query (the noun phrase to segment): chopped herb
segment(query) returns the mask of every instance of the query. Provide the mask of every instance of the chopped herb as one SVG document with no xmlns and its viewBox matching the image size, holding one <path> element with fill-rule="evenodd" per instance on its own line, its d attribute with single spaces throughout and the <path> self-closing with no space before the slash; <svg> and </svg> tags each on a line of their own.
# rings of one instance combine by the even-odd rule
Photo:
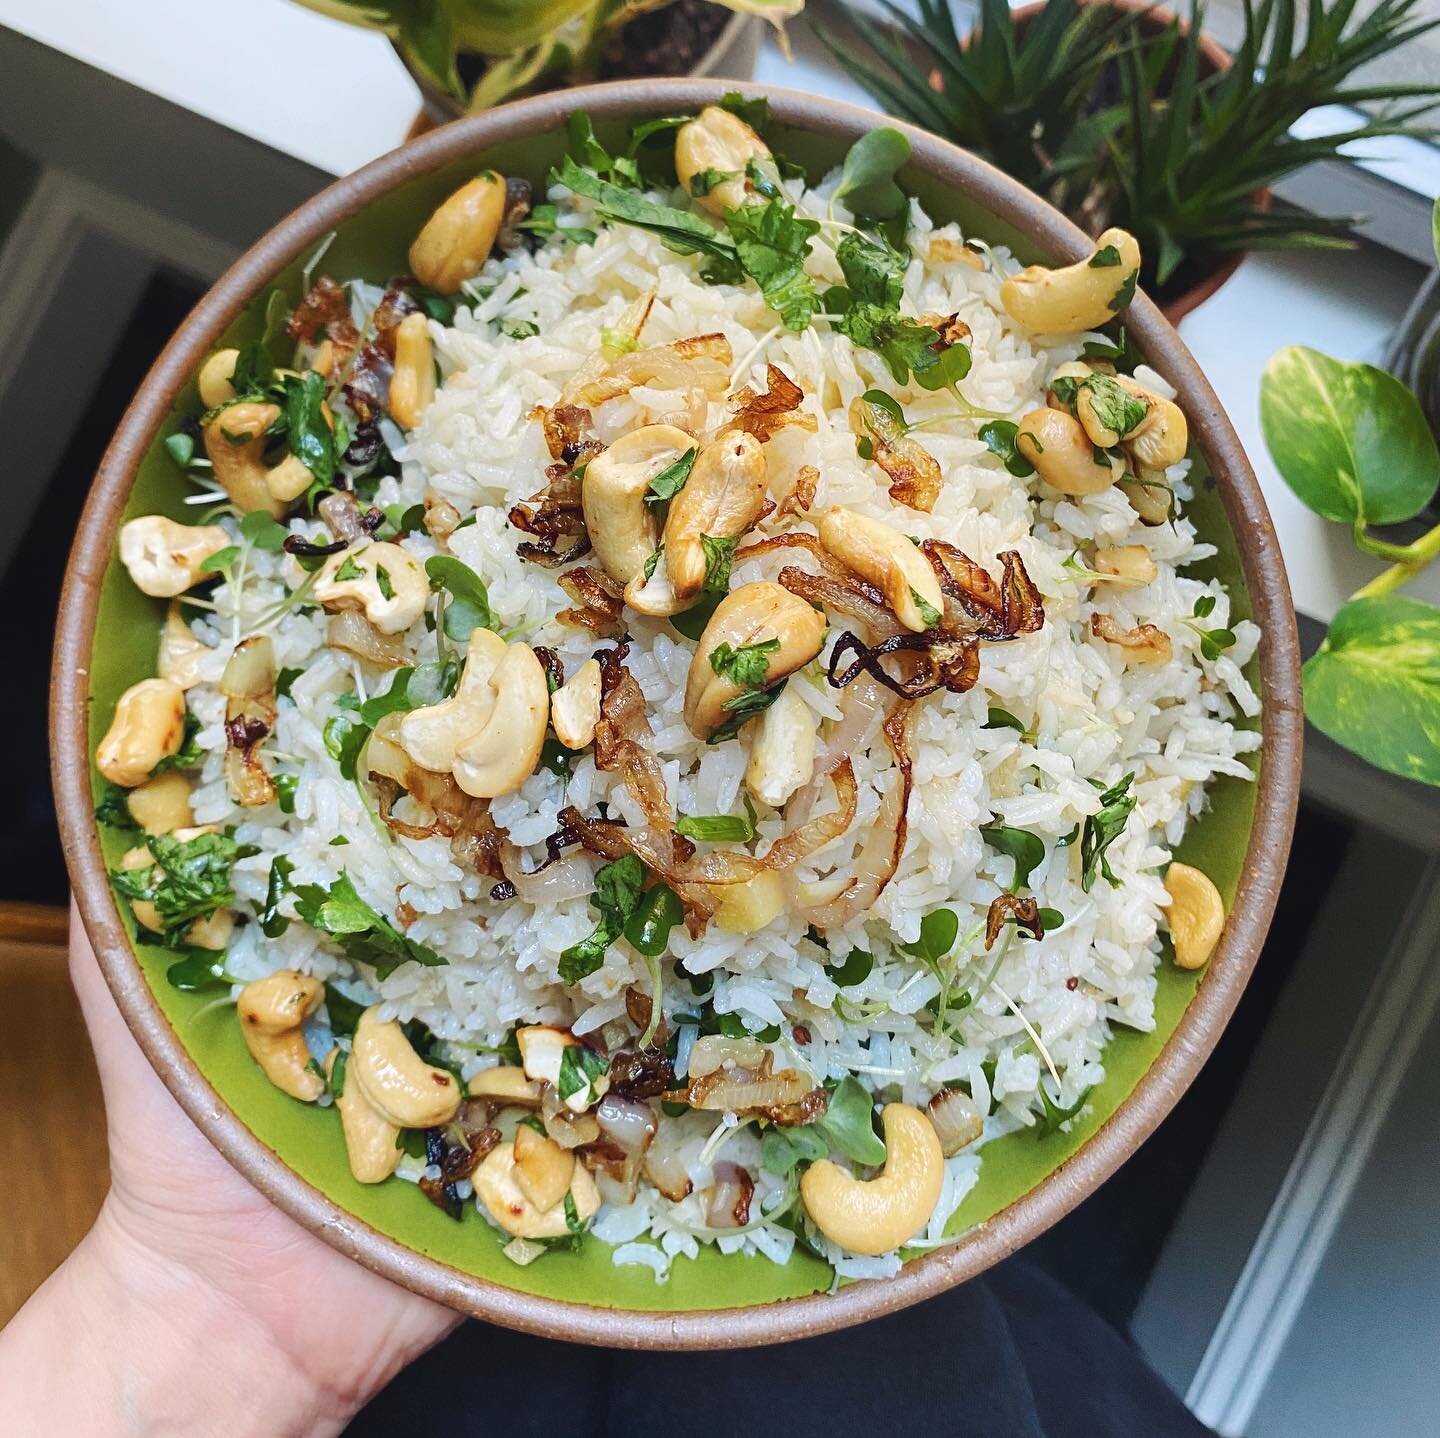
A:
<svg viewBox="0 0 1440 1438">
<path fill-rule="evenodd" d="M 872 953 L 859 948 L 852 948 L 842 964 L 827 967 L 827 974 L 836 985 L 842 987 L 852 987 L 863 983 L 873 970 L 874 960 Z"/>
<path fill-rule="evenodd" d="M 1105 428 L 1123 437 L 1144 422 L 1149 409 L 1144 401 L 1123 388 L 1112 376 L 1097 373 L 1084 381 L 1083 388 L 1089 393 L 1091 406 L 1096 417 Z"/>
<path fill-rule="evenodd" d="M 672 499 L 684 486 L 692 470 L 698 451 L 694 446 L 676 460 L 664 468 L 650 480 L 645 497 L 647 503 L 654 504 Z"/>
<path fill-rule="evenodd" d="M 555 738 L 547 738 L 543 743 L 539 762 L 541 766 L 567 782 L 572 772 L 572 763 L 571 752 Z"/>
<path fill-rule="evenodd" d="M 987 721 L 982 727 L 986 729 L 1012 728 L 1024 737 L 1028 737 L 1028 728 L 1018 717 L 1006 710 L 997 706 L 990 706 L 988 710 Z"/>
<path fill-rule="evenodd" d="M 328 840 L 328 846 L 333 847 L 348 846 L 349 842 L 348 837 L 341 835 L 337 835 Z"/>
<path fill-rule="evenodd" d="M 719 184 L 731 179 L 738 178 L 739 171 L 726 171 L 707 167 L 695 173 L 690 180 L 690 194 L 697 198 L 706 196 Z"/>
<path fill-rule="evenodd" d="M 1092 268 L 1101 268 L 1116 267 L 1122 264 L 1122 258 L 1117 247 L 1113 245 L 1107 245 L 1097 250 L 1088 262 L 1088 266 Z"/>
<path fill-rule="evenodd" d="M 1042 1139 L 1059 1131 L 1061 1125 L 1076 1116 L 1085 1105 L 1092 1090 L 1088 1086 L 1069 1107 L 1063 1108 L 1051 1099 L 1042 1080 L 1037 1086 L 1042 1102 L 1044 1112 L 1035 1125 L 1036 1139 Z"/>
<path fill-rule="evenodd" d="M 667 885 L 658 884 L 645 893 L 638 906 L 627 921 L 624 930 L 624 937 L 639 953 L 648 958 L 657 958 L 667 950 L 670 930 L 684 919 L 684 911 L 680 899 Z"/>
<path fill-rule="evenodd" d="M 735 648 L 727 642 L 720 643 L 708 656 L 713 673 L 743 689 L 756 689 L 766 682 L 768 671 L 768 656 L 780 649 L 780 639 L 771 638 Z"/>
<path fill-rule="evenodd" d="M 624 931 L 627 923 L 638 907 L 645 878 L 644 865 L 631 853 L 600 867 L 595 876 L 596 887 L 590 902 L 601 917 L 593 933 L 564 951 L 559 962 L 559 976 L 564 983 L 572 984 L 602 967 L 607 949 Z"/>
<path fill-rule="evenodd" d="M 167 453 L 175 464 L 183 469 L 190 465 L 195 456 L 196 449 L 193 437 L 183 432 L 177 432 L 167 437 L 163 443 Z"/>
<path fill-rule="evenodd" d="M 981 825 L 980 832 L 990 846 L 1014 860 L 1014 875 L 1010 888 L 1013 893 L 1028 885 L 1030 876 L 1045 858 L 1045 846 L 1040 837 L 1029 831 L 1000 824 Z"/>
<path fill-rule="evenodd" d="M 556 1084 L 558 1096 L 563 1100 L 569 1100 L 573 1095 L 586 1094 L 586 1107 L 600 1097 L 595 1092 L 596 1082 L 608 1072 L 608 1061 L 581 1043 L 567 1045 L 563 1051 Z"/>
<path fill-rule="evenodd" d="M 266 510 L 254 510 L 245 514 L 240 521 L 240 533 L 242 538 L 254 548 L 268 552 L 279 552 L 289 535 L 288 529 L 280 523 Z"/>
<path fill-rule="evenodd" d="M 362 579 L 368 571 L 363 567 L 357 564 L 353 556 L 348 555 L 336 571 L 334 577 L 337 582 L 341 582 Z"/>
<path fill-rule="evenodd" d="M 171 964 L 166 971 L 167 982 L 173 987 L 184 992 L 193 992 L 216 986 L 228 986 L 237 981 L 224 969 L 225 951 L 199 948 L 190 948 L 184 957 Z"/>
<path fill-rule="evenodd" d="M 688 838 L 705 842 L 748 842 L 754 839 L 756 832 L 753 820 L 745 816 L 721 815 L 682 817 L 675 825 L 676 832 Z"/>
<path fill-rule="evenodd" d="M 394 588 L 388 572 L 383 566 L 376 564 L 376 582 L 383 598 L 388 601 L 394 598 Z"/>
<path fill-rule="evenodd" d="M 737 258 L 745 273 L 757 282 L 767 303 L 779 314 L 784 325 L 791 330 L 804 330 L 821 304 L 813 281 L 803 268 L 813 236 L 822 228 L 817 220 L 797 217 L 794 207 L 777 197 L 762 205 L 753 203 L 727 212 L 724 220 L 735 241 Z"/>
<path fill-rule="evenodd" d="M 303 885 L 295 888 L 297 914 L 304 923 L 334 938 L 350 961 L 372 966 L 379 981 L 387 978 L 402 964 L 413 961 L 427 967 L 443 966 L 447 961 L 426 946 L 410 939 L 361 898 L 345 870 L 328 890 L 318 885 Z"/>
<path fill-rule="evenodd" d="M 202 560 L 198 567 L 200 573 L 218 573 L 227 574 L 241 552 L 237 546 L 227 546 L 213 553 Z"/>
<path fill-rule="evenodd" d="M 1129 306 L 1134 299 L 1139 273 L 1138 269 L 1131 271 L 1124 279 L 1113 297 L 1108 303 L 1108 308 L 1114 313 L 1118 313 Z"/>
<path fill-rule="evenodd" d="M 312 491 L 332 487 L 337 465 L 336 436 L 325 416 L 326 381 L 318 372 L 309 371 L 302 376 L 284 376 L 285 426 L 290 452 L 301 461 L 312 476 Z"/>
<path fill-rule="evenodd" d="M 272 782 L 277 794 L 277 802 L 282 813 L 291 815 L 295 813 L 294 798 L 298 783 L 298 776 L 291 773 L 281 773 L 272 776 Z"/>
<path fill-rule="evenodd" d="M 348 1037 L 353 1035 L 367 1006 L 353 999 L 328 982 L 325 987 L 325 1005 L 332 1033 L 338 1037 Z"/>
<path fill-rule="evenodd" d="M 113 871 L 112 877 L 117 889 L 127 897 L 152 903 L 162 923 L 165 939 L 173 944 L 193 921 L 206 918 L 234 901 L 231 879 L 233 865 L 242 852 L 234 838 L 222 833 L 202 833 L 184 841 L 172 835 L 151 835 L 145 840 L 154 862 L 142 868 Z"/>
<path fill-rule="evenodd" d="M 332 1097 L 338 1098 L 343 1095 L 345 1078 L 345 1074 L 348 1057 L 347 1051 L 337 1046 L 335 1056 L 327 1082 L 327 1087 Z"/>
<path fill-rule="evenodd" d="M 279 905 L 289 887 L 289 879 L 295 868 L 294 863 L 284 855 L 278 855 L 273 859 L 269 872 L 265 902 L 258 918 L 262 931 L 267 937 L 277 938 L 289 928 L 290 920 L 279 913 Z"/>
<path fill-rule="evenodd" d="M 508 319 L 498 321 L 497 326 L 502 335 L 517 341 L 538 335 L 540 331 L 539 325 L 529 320 Z"/>
<path fill-rule="evenodd" d="M 940 624 L 942 616 L 940 611 L 926 601 L 917 591 L 912 588 L 910 594 L 912 599 L 919 611 L 926 630 L 934 629 Z"/>
<path fill-rule="evenodd" d="M 745 723 L 767 709 L 777 701 L 786 686 L 787 681 L 767 690 L 746 690 L 723 703 L 722 708 L 730 715 L 729 719 L 712 733 L 707 740 L 707 744 L 714 745 L 734 737 Z"/>
<path fill-rule="evenodd" d="M 152 776 L 175 770 L 183 770 L 197 767 L 204 755 L 198 744 L 198 735 L 202 726 L 197 716 L 187 709 L 185 716 L 181 747 L 173 754 L 162 758 L 151 771 Z"/>
<path fill-rule="evenodd" d="M 447 592 L 450 597 L 443 611 L 443 627 L 445 635 L 457 643 L 467 643 L 474 628 L 496 628 L 485 583 L 463 562 L 451 556 L 437 555 L 426 560 L 425 567 L 432 592 Z"/>
<path fill-rule="evenodd" d="M 724 536 L 718 537 L 702 534 L 700 540 L 706 566 L 704 589 L 712 593 L 723 593 L 728 589 L 734 553 L 740 536 Z"/>
<path fill-rule="evenodd" d="M 356 779 L 359 755 L 371 733 L 371 727 L 356 715 L 342 710 L 327 721 L 321 733 L 326 751 L 337 761 L 343 778 L 352 781 Z"/>
<path fill-rule="evenodd" d="M 594 243 L 597 237 L 595 230 L 585 227 L 558 224 L 559 210 L 555 204 L 542 204 L 534 207 L 527 219 L 515 227 L 543 238 L 558 238 L 563 241 L 579 245 Z M 441 319 L 442 323 L 449 324 L 449 320 Z"/>
<path fill-rule="evenodd" d="M 701 597 L 688 609 L 670 618 L 670 622 L 679 633 L 695 642 L 699 641 L 708 622 L 724 596 L 718 593 L 710 594 L 702 591 Z"/>
<path fill-rule="evenodd" d="M 102 778 L 100 793 L 94 812 L 97 821 L 113 829 L 124 831 L 134 831 L 140 827 L 129 810 L 127 790 L 109 780 Z"/>
<path fill-rule="evenodd" d="M 663 545 L 660 545 L 648 556 L 643 567 L 643 578 L 647 583 L 653 576 L 663 552 Z"/>
<path fill-rule="evenodd" d="M 1076 376 L 1059 376 L 1052 379 L 1049 386 L 1050 393 L 1064 406 L 1073 413 L 1075 409 L 1077 397 L 1081 382 Z"/>
<path fill-rule="evenodd" d="M 1123 831 L 1138 799 L 1128 791 L 1135 776 L 1130 773 L 1100 795 L 1101 809 L 1095 814 L 1086 817 L 1081 842 L 1082 870 L 1082 889 L 1088 893 L 1096 880 L 1098 870 L 1112 887 L 1119 887 L 1120 882 L 1113 873 L 1105 856 L 1107 850 Z"/>
</svg>

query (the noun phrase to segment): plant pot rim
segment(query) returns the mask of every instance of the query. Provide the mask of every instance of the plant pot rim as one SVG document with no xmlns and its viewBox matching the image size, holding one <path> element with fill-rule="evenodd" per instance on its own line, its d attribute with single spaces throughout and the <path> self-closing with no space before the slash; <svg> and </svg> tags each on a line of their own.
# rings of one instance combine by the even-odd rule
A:
<svg viewBox="0 0 1440 1438">
<path fill-rule="evenodd" d="M 761 17 L 737 11 L 732 13 L 709 46 L 684 75 L 694 78 L 708 77 L 747 33 L 765 22 Z M 468 112 L 466 105 L 449 92 L 436 85 L 426 73 L 415 66 L 398 46 L 391 44 L 395 54 L 421 92 L 424 116 L 436 123 L 444 123 L 464 117 Z M 585 88 L 560 85 L 545 93 L 567 92 L 572 89 Z M 630 83 L 634 80 L 645 81 L 641 76 L 630 79 L 598 83 Z M 413 130 L 406 138 L 411 139 L 424 130 Z"/>
<path fill-rule="evenodd" d="M 120 1009 L 146 1056 L 187 1114 L 242 1174 L 294 1220 L 378 1274 L 467 1314 L 546 1337 L 627 1348 L 718 1350 L 809 1337 L 896 1311 L 973 1277 L 1043 1232 L 1106 1180 L 1170 1112 L 1215 1045 L 1256 962 L 1279 892 L 1298 802 L 1302 730 L 1298 639 L 1285 571 L 1264 499 L 1237 436 L 1193 357 L 1153 303 L 1137 294 L 1126 323 L 1147 359 L 1176 384 L 1196 441 L 1207 456 L 1238 546 L 1261 639 L 1262 744 L 1255 810 L 1241 877 L 1221 943 L 1178 1025 L 1152 1066 L 1098 1132 L 1040 1183 L 993 1218 L 886 1279 L 855 1282 L 837 1291 L 746 1307 L 685 1312 L 614 1310 L 520 1293 L 439 1262 L 364 1223 L 297 1175 L 233 1113 L 200 1072 L 153 996 L 117 911 L 92 810 L 88 672 L 102 581 L 137 467 L 190 376 L 224 331 L 279 270 L 311 250 L 319 239 L 398 185 L 499 144 L 561 129 L 569 112 L 583 106 L 599 120 L 694 110 L 732 88 L 769 99 L 777 123 L 850 142 L 875 128 L 875 112 L 798 92 L 730 82 L 668 79 L 624 81 L 531 97 L 438 129 L 328 186 L 254 244 L 201 300 L 151 368 L 103 457 L 76 533 L 61 598 L 51 692 L 52 776 L 61 833 L 83 922 Z M 1058 262 L 1071 262 L 1091 252 L 1090 242 L 1076 226 L 1009 177 L 951 144 L 914 128 L 899 126 L 913 145 L 915 167 L 964 194 Z"/>
</svg>

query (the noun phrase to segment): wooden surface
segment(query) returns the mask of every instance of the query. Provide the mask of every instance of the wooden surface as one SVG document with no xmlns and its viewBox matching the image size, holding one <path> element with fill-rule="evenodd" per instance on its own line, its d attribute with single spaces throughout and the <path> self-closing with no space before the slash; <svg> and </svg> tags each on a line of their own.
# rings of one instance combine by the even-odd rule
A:
<svg viewBox="0 0 1440 1438">
<path fill-rule="evenodd" d="M 0 1092 L 24 1095 L 24 1102 L 0 1105 L 0 1325 L 4 1324 L 77 1243 L 92 1223 L 108 1184 L 104 1113 L 96 1070 L 76 1000 L 68 980 L 63 945 L 18 943 L 7 929 L 0 929 Z"/>
</svg>

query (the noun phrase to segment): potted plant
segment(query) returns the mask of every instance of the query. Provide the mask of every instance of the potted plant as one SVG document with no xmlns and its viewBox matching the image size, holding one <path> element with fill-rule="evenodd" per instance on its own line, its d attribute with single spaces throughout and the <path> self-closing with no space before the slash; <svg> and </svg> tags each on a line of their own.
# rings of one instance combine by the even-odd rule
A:
<svg viewBox="0 0 1440 1438">
<path fill-rule="evenodd" d="M 744 78 L 753 68 L 761 19 L 770 21 L 783 35 L 783 23 L 803 10 L 804 0 L 296 0 L 310 9 L 385 33 L 422 90 L 430 117 L 443 121 L 530 92 L 609 78 L 662 74 L 723 74 Z"/>
<path fill-rule="evenodd" d="M 1324 733 L 1381 769 L 1440 787 L 1440 608 L 1398 592 L 1440 556 L 1440 523 L 1404 544 L 1375 533 L 1375 528 L 1408 524 L 1424 514 L 1440 489 L 1440 451 L 1416 396 L 1391 374 L 1367 364 L 1342 362 L 1303 346 L 1290 346 L 1272 357 L 1261 380 L 1261 421 L 1266 444 L 1283 478 L 1302 503 L 1325 519 L 1348 525 L 1357 548 L 1387 565 L 1340 607 L 1319 650 L 1304 664 L 1305 716 Z M 1440 208 L 1437 204 L 1435 227 L 1437 260 L 1440 256 Z"/>
<path fill-rule="evenodd" d="M 1354 79 L 1357 70 L 1440 23 L 1418 18 L 1425 0 L 1384 0 L 1362 12 L 1353 0 L 1315 0 L 1299 15 L 1296 0 L 1265 0 L 1245 7 L 1245 29 L 1233 61 L 1202 30 L 1203 10 L 1196 4 L 1188 21 L 1137 0 L 1048 0 L 1011 12 L 1004 0 L 982 0 L 980 26 L 962 39 L 943 0 L 919 0 L 916 17 L 883 0 L 895 23 L 886 29 L 852 9 L 847 13 L 873 53 L 860 55 L 822 34 L 841 63 L 886 109 L 972 149 L 1049 200 L 1093 235 L 1114 224 L 1137 235 L 1146 261 L 1142 282 L 1174 320 L 1215 290 L 1245 252 L 1259 248 L 1347 247 L 1355 217 L 1271 211 L 1267 189 L 1294 170 L 1380 136 L 1434 133 L 1420 118 L 1440 101 L 1440 88 L 1415 84 L 1376 85 Z M 1319 106 L 1380 106 L 1342 132 L 1301 140 L 1291 129 L 1307 112 Z"/>
</svg>

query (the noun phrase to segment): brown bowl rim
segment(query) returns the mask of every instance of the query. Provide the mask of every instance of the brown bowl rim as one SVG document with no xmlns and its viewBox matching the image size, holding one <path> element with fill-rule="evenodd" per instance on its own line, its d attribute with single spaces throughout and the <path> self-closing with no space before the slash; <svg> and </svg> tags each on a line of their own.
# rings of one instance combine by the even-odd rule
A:
<svg viewBox="0 0 1440 1438">
<path fill-rule="evenodd" d="M 140 1046 L 184 1111 L 247 1179 L 290 1217 L 367 1268 L 418 1293 L 475 1317 L 546 1337 L 625 1348 L 724 1349 L 806 1338 L 896 1311 L 973 1277 L 1033 1239 L 1095 1190 L 1156 1128 L 1197 1073 L 1234 1009 L 1256 960 L 1277 898 L 1298 804 L 1302 732 L 1298 638 L 1283 562 L 1259 485 L 1217 397 L 1183 342 L 1148 297 L 1136 296 L 1126 323 L 1148 358 L 1185 396 L 1192 431 L 1211 463 L 1238 543 L 1262 640 L 1263 745 L 1255 817 L 1245 864 L 1221 945 L 1182 1020 L 1150 1070 L 1095 1136 L 1035 1188 L 949 1247 L 918 1258 L 889 1278 L 855 1282 L 836 1291 L 739 1308 L 664 1313 L 609 1309 L 516 1292 L 421 1254 L 358 1220 L 293 1172 L 228 1107 L 199 1071 L 153 997 L 117 913 L 93 818 L 88 745 L 88 666 L 102 577 L 135 470 L 181 388 L 223 331 L 270 277 L 392 186 L 497 144 L 556 128 L 578 107 L 600 118 L 691 110 L 731 89 L 767 96 L 779 124 L 853 140 L 884 119 L 871 110 L 794 91 L 712 79 L 626 80 L 529 98 L 434 130 L 331 184 L 250 247 L 200 301 L 149 371 L 104 455 L 79 524 L 61 598 L 51 692 L 52 773 L 61 834 L 83 922 L 120 1009 Z M 916 166 L 960 189 L 1060 261 L 1088 254 L 1090 243 L 1077 227 L 1005 174 L 943 140 L 906 125 Z"/>
</svg>

